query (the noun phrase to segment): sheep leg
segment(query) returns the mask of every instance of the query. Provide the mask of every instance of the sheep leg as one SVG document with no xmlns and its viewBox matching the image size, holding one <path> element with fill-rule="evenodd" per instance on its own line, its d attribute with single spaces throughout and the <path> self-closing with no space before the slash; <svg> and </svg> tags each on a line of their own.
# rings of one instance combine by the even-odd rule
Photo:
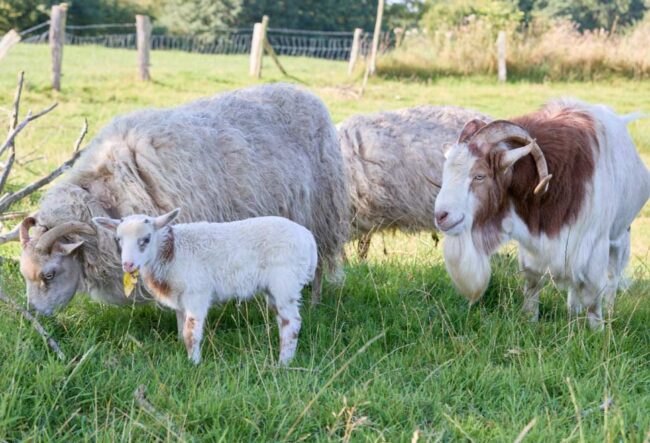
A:
<svg viewBox="0 0 650 443">
<path fill-rule="evenodd" d="M 578 295 L 578 290 L 571 286 L 568 290 L 567 304 L 568 312 L 569 317 L 577 316 L 577 315 L 581 314 L 583 308 L 582 304 Z"/>
<path fill-rule="evenodd" d="M 293 358 L 295 354 L 297 346 L 299 332 L 301 327 L 301 319 L 298 307 L 298 303 L 295 302 L 278 309 L 277 321 L 279 330 L 280 340 L 280 346 L 279 363 L 286 366 Z"/>
<path fill-rule="evenodd" d="M 183 337 L 188 356 L 194 364 L 198 364 L 201 359 L 200 346 L 203 333 L 203 327 L 205 319 L 205 315 L 199 315 L 187 312 L 185 314 L 185 320 L 183 330 Z"/>
<path fill-rule="evenodd" d="M 177 327 L 179 339 L 182 341 L 184 340 L 184 335 L 183 335 L 185 319 L 185 313 L 181 310 L 175 310 L 176 313 Z"/>
<path fill-rule="evenodd" d="M 361 236 L 358 241 L 357 250 L 359 259 L 366 260 L 369 250 L 371 242 L 372 237 L 372 233 L 366 233 Z"/>
<path fill-rule="evenodd" d="M 544 281 L 540 276 L 528 271 L 524 271 L 525 278 L 524 299 L 522 309 L 530 321 L 534 322 L 538 321 L 539 315 L 539 297 L 544 285 Z"/>
<path fill-rule="evenodd" d="M 622 275 L 623 272 L 629 262 L 630 254 L 630 229 L 629 227 L 619 240 L 610 242 L 609 249 L 608 277 L 609 281 L 609 285 L 608 289 L 605 293 L 605 305 L 608 311 L 612 309 L 615 301 L 617 289 L 621 286 L 625 286 L 627 283 Z"/>
<path fill-rule="evenodd" d="M 311 305 L 314 306 L 320 303 L 321 297 L 322 284 L 323 276 L 322 262 L 319 261 L 318 266 L 317 264 L 315 275 L 312 284 L 311 293 L 312 291 L 311 300 Z"/>
</svg>

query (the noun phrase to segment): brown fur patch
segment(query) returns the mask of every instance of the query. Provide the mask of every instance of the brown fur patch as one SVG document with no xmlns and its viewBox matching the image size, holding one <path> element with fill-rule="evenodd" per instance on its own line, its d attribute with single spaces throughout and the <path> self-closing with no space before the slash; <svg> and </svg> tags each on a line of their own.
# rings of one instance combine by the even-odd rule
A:
<svg viewBox="0 0 650 443">
<path fill-rule="evenodd" d="M 477 119 L 473 119 L 465 124 L 459 136 L 458 141 L 460 143 L 465 143 L 480 129 L 484 127 L 487 123 L 481 120 Z"/>
<path fill-rule="evenodd" d="M 168 282 L 164 280 L 155 278 L 154 276 L 147 274 L 149 275 L 144 276 L 144 281 L 147 287 L 155 297 L 160 298 L 168 298 L 171 293 L 171 288 Z"/>
<path fill-rule="evenodd" d="M 281 323 L 282 327 L 285 327 L 289 325 L 290 321 L 288 319 L 282 318 L 281 319 Z"/>
<path fill-rule="evenodd" d="M 170 226 L 168 226 L 165 233 L 158 252 L 158 260 L 163 263 L 168 263 L 172 261 L 174 256 L 174 237 L 173 228 Z"/>
<path fill-rule="evenodd" d="M 487 177 L 482 184 L 473 184 L 472 188 L 481 202 L 475 217 L 475 226 L 480 231 L 485 231 L 483 242 L 485 247 L 491 247 L 511 200 L 518 214 L 533 234 L 543 233 L 551 237 L 556 236 L 564 225 L 574 222 L 582 207 L 588 184 L 594 173 L 597 142 L 595 123 L 588 113 L 567 106 L 549 105 L 532 114 L 512 119 L 513 123 L 520 125 L 535 139 L 543 152 L 547 162 L 549 173 L 553 175 L 548 192 L 541 196 L 534 196 L 533 191 L 539 180 L 533 157 L 529 155 L 520 160 L 506 173 L 500 172 L 500 161 L 504 151 L 490 150 L 484 155 L 479 149 L 471 151 L 479 157 L 471 173 L 484 173 Z"/>
<path fill-rule="evenodd" d="M 191 352 L 194 346 L 194 334 L 193 334 L 196 323 L 196 319 L 192 317 L 187 317 L 184 324 L 183 332 L 183 336 L 186 348 L 188 352 Z"/>
</svg>

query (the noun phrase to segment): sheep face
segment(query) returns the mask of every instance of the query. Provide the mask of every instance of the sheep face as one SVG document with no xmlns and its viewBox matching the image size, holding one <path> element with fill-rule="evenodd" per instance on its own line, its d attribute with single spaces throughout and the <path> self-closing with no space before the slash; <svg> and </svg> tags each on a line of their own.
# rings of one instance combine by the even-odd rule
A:
<svg viewBox="0 0 650 443">
<path fill-rule="evenodd" d="M 64 242 L 63 237 L 72 236 L 79 239 L 79 234 L 94 234 L 94 229 L 84 223 L 78 222 L 67 222 L 50 229 L 39 225 L 33 238 L 30 235 L 30 229 L 38 224 L 35 217 L 28 217 L 21 222 L 19 234 L 22 247 L 22 252 L 20 260 L 20 270 L 26 282 L 28 301 L 31 307 L 41 314 L 52 315 L 56 309 L 67 305 L 82 283 L 83 277 L 82 264 L 77 254 L 84 241 Z"/>
<path fill-rule="evenodd" d="M 155 218 L 142 215 L 133 215 L 120 220 L 101 217 L 94 218 L 93 222 L 100 227 L 115 233 L 115 237 L 121 251 L 122 268 L 124 272 L 132 273 L 155 262 L 158 251 L 157 247 L 159 243 L 158 234 L 161 229 L 173 221 L 181 211 L 177 209 L 169 213 Z"/>
<path fill-rule="evenodd" d="M 27 296 L 29 305 L 39 313 L 45 315 L 52 315 L 57 308 L 66 306 L 77 291 L 82 278 L 82 268 L 79 260 L 74 253 L 83 243 L 62 243 L 57 241 L 50 251 L 41 251 L 31 245 L 27 245 L 23 250 L 20 261 L 20 270 L 26 282 Z"/>
</svg>

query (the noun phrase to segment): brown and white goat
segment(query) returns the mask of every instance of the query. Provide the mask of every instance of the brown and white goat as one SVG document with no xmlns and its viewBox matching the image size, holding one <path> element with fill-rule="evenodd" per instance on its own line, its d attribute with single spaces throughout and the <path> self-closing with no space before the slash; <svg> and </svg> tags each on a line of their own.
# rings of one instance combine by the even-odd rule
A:
<svg viewBox="0 0 650 443">
<path fill-rule="evenodd" d="M 629 258 L 630 225 L 650 196 L 650 174 L 638 154 L 625 125 L 638 116 L 618 116 L 608 107 L 572 101 L 555 101 L 530 115 L 488 123 L 474 119 L 466 124 L 457 141 L 448 148 L 444 167 L 442 188 L 435 203 L 436 224 L 446 235 L 444 252 L 447 269 L 458 290 L 472 302 L 478 300 L 487 288 L 491 272 L 489 258 L 504 242 L 513 239 L 519 243 L 519 263 L 526 281 L 524 309 L 534 320 L 538 317 L 539 294 L 547 277 L 567 288 L 570 313 L 575 314 L 586 308 L 590 326 L 598 329 L 602 324 L 602 298 L 611 306 L 623 270 Z"/>
</svg>

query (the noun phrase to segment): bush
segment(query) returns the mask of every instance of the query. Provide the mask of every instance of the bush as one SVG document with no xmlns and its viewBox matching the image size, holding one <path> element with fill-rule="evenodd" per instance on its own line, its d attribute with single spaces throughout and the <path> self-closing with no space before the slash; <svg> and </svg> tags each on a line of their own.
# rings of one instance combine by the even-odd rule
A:
<svg viewBox="0 0 650 443">
<path fill-rule="evenodd" d="M 591 81 L 616 76 L 638 79 L 650 78 L 650 53 L 644 49 L 650 47 L 650 17 L 623 33 L 611 33 L 601 30 L 579 32 L 577 25 L 567 20 L 544 21 L 538 20 L 532 23 L 523 31 L 508 31 L 507 54 L 508 77 L 512 79 L 547 80 L 572 80 Z M 496 58 L 495 27 L 483 20 L 470 20 L 465 24 L 446 31 L 439 31 L 431 34 L 421 33 L 408 36 L 400 48 L 378 60 L 377 73 L 390 77 L 415 77 L 427 79 L 443 75 L 496 75 Z"/>
</svg>

